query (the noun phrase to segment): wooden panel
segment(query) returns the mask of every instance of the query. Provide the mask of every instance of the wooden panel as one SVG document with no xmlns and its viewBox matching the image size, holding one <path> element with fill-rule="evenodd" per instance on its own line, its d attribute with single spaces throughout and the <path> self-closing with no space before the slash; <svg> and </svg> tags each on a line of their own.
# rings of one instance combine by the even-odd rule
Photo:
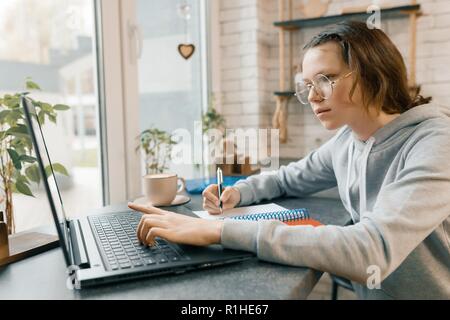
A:
<svg viewBox="0 0 450 320">
<path fill-rule="evenodd" d="M 9 237 L 9 246 L 10 256 L 6 258 L 0 259 L 0 266 L 24 259 L 31 256 L 41 253 L 59 246 L 59 240 L 57 236 L 36 232 L 24 232 L 22 233 L 18 233 Z"/>
<path fill-rule="evenodd" d="M 275 22 L 274 25 L 283 29 L 292 30 L 297 29 L 301 27 L 313 27 L 336 23 L 347 20 L 361 20 L 366 19 L 373 14 L 363 11 L 361 12 L 356 12 L 344 14 L 336 15 L 325 16 L 316 18 L 281 21 Z M 411 5 L 403 6 L 381 9 L 381 17 L 384 18 L 407 17 L 411 12 L 416 12 L 420 10 L 420 5 Z"/>
</svg>

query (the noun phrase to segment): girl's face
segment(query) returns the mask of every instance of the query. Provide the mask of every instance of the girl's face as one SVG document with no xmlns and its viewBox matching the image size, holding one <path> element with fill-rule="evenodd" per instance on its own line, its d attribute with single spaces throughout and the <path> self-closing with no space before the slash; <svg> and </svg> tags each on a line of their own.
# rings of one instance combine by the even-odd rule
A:
<svg viewBox="0 0 450 320">
<path fill-rule="evenodd" d="M 345 63 L 342 57 L 341 48 L 336 42 L 328 42 L 321 45 L 308 49 L 303 60 L 303 80 L 307 83 L 312 83 L 312 79 L 318 74 L 322 74 L 328 77 L 331 81 L 340 79 L 333 87 L 333 91 L 330 97 L 325 100 L 319 96 L 314 88 L 310 90 L 308 99 L 314 112 L 324 127 L 330 130 L 337 129 L 345 125 L 352 127 L 357 124 L 359 119 L 362 119 L 364 110 L 359 86 L 357 86 L 350 102 L 350 97 L 349 97 L 353 81 L 353 73 L 348 75 L 351 71 Z"/>
</svg>

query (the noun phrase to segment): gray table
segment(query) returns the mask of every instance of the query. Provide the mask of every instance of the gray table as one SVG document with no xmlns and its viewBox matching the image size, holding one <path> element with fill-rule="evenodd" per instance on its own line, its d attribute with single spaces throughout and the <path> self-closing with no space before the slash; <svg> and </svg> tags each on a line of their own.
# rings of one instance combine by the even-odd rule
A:
<svg viewBox="0 0 450 320">
<path fill-rule="evenodd" d="M 75 291 L 67 290 L 66 285 L 65 265 L 61 250 L 58 248 L 10 265 L 0 270 L 0 300 L 9 299 L 162 299 L 305 299 L 321 277 L 321 272 L 306 268 L 292 267 L 260 261 L 256 258 L 234 264 L 177 275 L 169 275 Z M 321 221 L 326 224 L 343 225 L 349 223 L 349 217 L 339 200 L 319 197 L 298 198 L 282 198 L 272 201 L 288 208 L 295 208 L 304 207 L 309 209 L 312 217 Z M 201 196 L 193 196 L 191 202 L 178 210 L 201 210 Z M 121 211 L 127 207 L 123 205 L 106 207 L 96 212 L 109 211 Z"/>
</svg>

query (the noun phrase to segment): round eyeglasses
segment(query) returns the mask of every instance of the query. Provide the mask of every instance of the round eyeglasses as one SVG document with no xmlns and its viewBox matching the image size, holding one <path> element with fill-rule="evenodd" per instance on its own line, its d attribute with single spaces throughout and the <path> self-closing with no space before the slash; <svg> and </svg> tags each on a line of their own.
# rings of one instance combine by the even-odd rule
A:
<svg viewBox="0 0 450 320">
<path fill-rule="evenodd" d="M 334 87 L 337 83 L 339 81 L 349 76 L 353 71 L 351 71 L 345 75 L 335 80 L 331 80 L 326 76 L 322 74 L 317 74 L 313 79 L 311 83 L 307 83 L 303 81 L 300 81 L 295 84 L 295 95 L 300 102 L 305 105 L 309 103 L 309 97 L 311 89 L 314 88 L 317 95 L 321 98 L 325 100 L 330 98 L 333 92 Z"/>
</svg>

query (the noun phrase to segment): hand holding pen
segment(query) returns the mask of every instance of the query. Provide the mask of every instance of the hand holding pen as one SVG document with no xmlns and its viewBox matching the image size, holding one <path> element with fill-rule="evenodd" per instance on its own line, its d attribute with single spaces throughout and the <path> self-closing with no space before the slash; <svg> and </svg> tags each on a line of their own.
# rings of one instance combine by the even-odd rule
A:
<svg viewBox="0 0 450 320">
<path fill-rule="evenodd" d="M 221 214 L 225 210 L 233 208 L 240 202 L 240 193 L 238 189 L 234 187 L 228 187 L 224 188 L 223 183 L 223 176 L 221 171 L 219 182 L 219 174 L 217 177 L 219 183 L 209 185 L 203 192 L 203 208 L 211 214 Z M 221 187 L 218 186 L 221 185 Z"/>
<path fill-rule="evenodd" d="M 223 211 L 222 195 L 223 187 L 223 178 L 222 171 L 219 166 L 217 169 L 217 180 L 218 190 L 219 206 L 220 212 L 222 215 Z"/>
</svg>

